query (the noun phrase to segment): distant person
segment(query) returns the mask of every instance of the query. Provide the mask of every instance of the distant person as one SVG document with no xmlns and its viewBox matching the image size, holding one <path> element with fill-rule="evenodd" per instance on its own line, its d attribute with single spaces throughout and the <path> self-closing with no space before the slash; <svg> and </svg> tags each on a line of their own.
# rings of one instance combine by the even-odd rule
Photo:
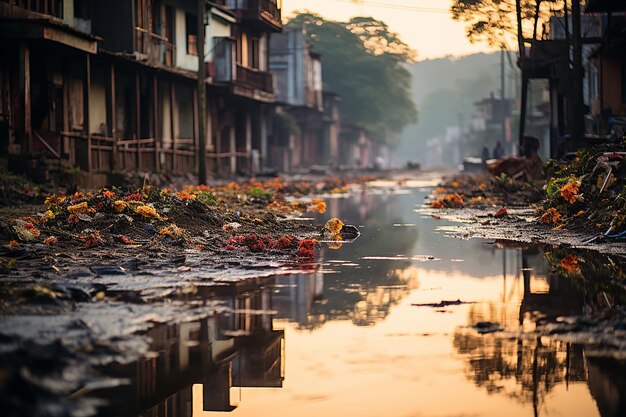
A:
<svg viewBox="0 0 626 417">
<path fill-rule="evenodd" d="M 504 174 L 515 179 L 522 179 L 528 181 L 534 181 L 542 178 L 542 171 L 543 163 L 538 153 L 540 146 L 540 142 L 538 138 L 531 136 L 524 136 L 523 141 L 523 156 L 519 157 L 510 157 L 501 159 L 494 163 L 489 165 L 488 168 L 492 175 L 497 176 Z"/>
<path fill-rule="evenodd" d="M 490 153 L 488 148 L 485 144 L 482 149 L 482 161 L 485 162 L 490 159 Z"/>
<path fill-rule="evenodd" d="M 493 151 L 493 158 L 496 159 L 501 159 L 504 155 L 504 151 L 500 141 L 498 141 Z"/>
<path fill-rule="evenodd" d="M 385 167 L 385 159 L 381 156 L 380 155 L 375 158 L 375 169 L 379 171 L 383 170 Z"/>
</svg>

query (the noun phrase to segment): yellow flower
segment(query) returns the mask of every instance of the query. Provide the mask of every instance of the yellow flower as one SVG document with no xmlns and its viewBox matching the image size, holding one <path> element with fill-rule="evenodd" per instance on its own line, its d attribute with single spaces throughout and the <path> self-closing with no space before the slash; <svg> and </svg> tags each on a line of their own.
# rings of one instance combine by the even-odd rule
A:
<svg viewBox="0 0 626 417">
<path fill-rule="evenodd" d="M 136 213 L 144 217 L 151 217 L 158 218 L 160 217 L 154 208 L 148 205 L 144 205 L 137 207 L 135 210 Z"/>
<path fill-rule="evenodd" d="M 122 213 L 127 207 L 129 205 L 125 202 L 121 200 L 118 200 L 114 202 L 113 205 L 114 208 L 117 213 Z"/>
<path fill-rule="evenodd" d="M 84 213 L 88 211 L 89 210 L 88 203 L 86 202 L 81 202 L 81 203 L 67 207 L 68 212 L 72 213 L 73 214 Z"/>
<path fill-rule="evenodd" d="M 331 237 L 332 241 L 328 243 L 328 247 L 333 250 L 337 250 L 341 248 L 343 244 L 343 240 L 341 236 L 342 235 L 336 234 Z"/>
<path fill-rule="evenodd" d="M 333 219 L 328 220 L 325 225 L 324 228 L 328 230 L 333 234 L 339 234 L 344 224 L 340 219 L 336 218 L 331 218 Z"/>
</svg>

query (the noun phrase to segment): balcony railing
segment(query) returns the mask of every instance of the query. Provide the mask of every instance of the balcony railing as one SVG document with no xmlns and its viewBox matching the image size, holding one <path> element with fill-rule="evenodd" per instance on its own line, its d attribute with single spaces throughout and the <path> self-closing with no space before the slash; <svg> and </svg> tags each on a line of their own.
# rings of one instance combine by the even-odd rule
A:
<svg viewBox="0 0 626 417">
<path fill-rule="evenodd" d="M 281 18 L 281 11 L 276 0 L 226 0 L 226 4 L 228 8 L 236 12 L 239 18 L 245 21 L 261 23 L 269 26 L 274 30 L 281 31 L 283 26 Z"/>
<path fill-rule="evenodd" d="M 236 82 L 245 86 L 263 91 L 269 93 L 273 93 L 273 78 L 271 73 L 258 70 L 242 66 L 237 64 Z"/>
<path fill-rule="evenodd" d="M 53 16 L 59 18 L 63 18 L 63 4 L 62 0 L 15 0 L 14 4 L 18 7 L 42 14 Z M 5 3 L 13 3 L 9 0 L 0 0 L 0 2 Z"/>
<path fill-rule="evenodd" d="M 135 28 L 136 38 L 136 50 L 141 53 L 147 56 L 147 61 L 152 64 L 158 64 L 168 66 L 173 66 L 174 62 L 174 48 L 173 44 L 169 42 L 167 38 L 154 33 L 151 33 L 142 28 L 137 27 Z"/>
</svg>

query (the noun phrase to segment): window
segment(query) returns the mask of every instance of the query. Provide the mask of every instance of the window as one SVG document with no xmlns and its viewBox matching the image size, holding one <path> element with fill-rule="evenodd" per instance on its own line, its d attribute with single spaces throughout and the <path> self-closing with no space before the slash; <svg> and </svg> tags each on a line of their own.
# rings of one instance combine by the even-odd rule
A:
<svg viewBox="0 0 626 417">
<path fill-rule="evenodd" d="M 197 23 L 197 19 L 196 15 L 186 13 L 186 36 L 187 50 L 187 54 L 195 56 L 197 55 L 197 38 L 198 32 Z"/>
<path fill-rule="evenodd" d="M 249 37 L 248 58 L 248 65 L 253 68 L 258 69 L 260 68 L 259 51 L 260 46 L 258 37 Z"/>
<path fill-rule="evenodd" d="M 91 18 L 90 6 L 90 2 L 87 0 L 76 0 L 74 3 L 74 17 L 76 18 L 88 20 Z"/>
</svg>

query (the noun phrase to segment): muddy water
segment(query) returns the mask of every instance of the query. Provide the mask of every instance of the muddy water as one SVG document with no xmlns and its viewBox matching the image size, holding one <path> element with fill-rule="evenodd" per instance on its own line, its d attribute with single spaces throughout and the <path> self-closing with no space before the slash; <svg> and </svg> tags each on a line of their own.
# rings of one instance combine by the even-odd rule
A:
<svg viewBox="0 0 626 417">
<path fill-rule="evenodd" d="M 507 248 L 492 241 L 453 239 L 445 236 L 447 224 L 417 212 L 428 190 L 408 187 L 405 192 L 382 191 L 329 201 L 329 214 L 361 227 L 362 237 L 338 250 L 322 249 L 318 267 L 310 273 L 252 280 L 220 288 L 205 288 L 199 297 L 220 303 L 226 310 L 200 320 L 152 329 L 152 355 L 138 363 L 104 369 L 108 374 L 127 379 L 133 384 L 101 393 L 110 405 L 100 408 L 104 414 L 121 415 L 215 416 L 228 412 L 234 416 L 378 416 L 625 416 L 626 386 L 623 371 L 612 362 L 590 358 L 584 347 L 561 340 L 535 336 L 535 326 L 565 316 L 579 315 L 590 297 L 566 276 L 549 267 L 545 248 Z"/>
</svg>

